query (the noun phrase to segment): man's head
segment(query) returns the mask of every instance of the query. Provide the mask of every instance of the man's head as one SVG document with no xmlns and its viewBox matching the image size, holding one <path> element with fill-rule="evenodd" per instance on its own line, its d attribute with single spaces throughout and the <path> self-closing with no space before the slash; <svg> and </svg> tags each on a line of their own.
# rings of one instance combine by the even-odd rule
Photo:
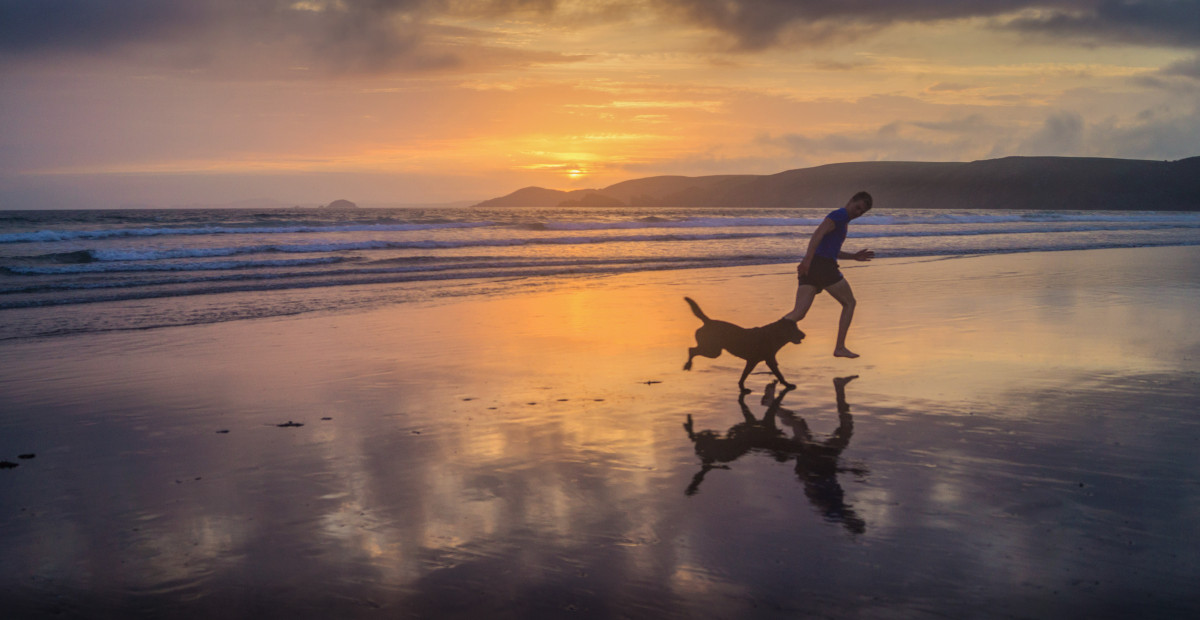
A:
<svg viewBox="0 0 1200 620">
<path fill-rule="evenodd" d="M 860 191 L 852 197 L 845 207 L 852 219 L 859 217 L 867 212 L 872 208 L 873 202 L 872 196 L 867 191 Z"/>
</svg>

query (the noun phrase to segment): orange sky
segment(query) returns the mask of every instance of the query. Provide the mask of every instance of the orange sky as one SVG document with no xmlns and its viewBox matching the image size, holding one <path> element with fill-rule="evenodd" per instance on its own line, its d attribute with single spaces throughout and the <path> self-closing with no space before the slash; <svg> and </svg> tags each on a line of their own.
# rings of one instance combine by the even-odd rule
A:
<svg viewBox="0 0 1200 620">
<path fill-rule="evenodd" d="M 265 197 L 289 203 L 319 203 L 342 197 L 368 204 L 482 200 L 530 185 L 561 188 L 599 187 L 630 178 L 660 174 L 768 173 L 825 163 L 866 160 L 962 161 L 1011 155 L 1056 155 L 1175 159 L 1200 154 L 1200 13 L 1192 3 L 1167 0 L 1039 2 L 1016 0 L 805 2 L 789 0 L 599 0 L 241 0 L 179 2 L 68 0 L 0 0 L 0 208 L 204 204 Z"/>
</svg>

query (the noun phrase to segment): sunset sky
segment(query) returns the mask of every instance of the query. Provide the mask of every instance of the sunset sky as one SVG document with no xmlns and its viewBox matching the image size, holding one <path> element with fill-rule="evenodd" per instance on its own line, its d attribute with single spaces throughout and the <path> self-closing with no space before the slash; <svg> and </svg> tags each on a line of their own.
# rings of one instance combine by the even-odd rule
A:
<svg viewBox="0 0 1200 620">
<path fill-rule="evenodd" d="M 341 197 L 368 204 L 483 200 L 529 185 L 558 188 L 602 187 L 625 179 L 662 174 L 770 173 L 827 163 L 868 160 L 966 161 L 1013 155 L 1053 155 L 1177 159 L 1200 154 L 1200 1 L 1190 0 L 365 0 L 0 0 L 0 208 L 170 206 L 268 198 L 291 203 L 321 203 Z"/>
</svg>

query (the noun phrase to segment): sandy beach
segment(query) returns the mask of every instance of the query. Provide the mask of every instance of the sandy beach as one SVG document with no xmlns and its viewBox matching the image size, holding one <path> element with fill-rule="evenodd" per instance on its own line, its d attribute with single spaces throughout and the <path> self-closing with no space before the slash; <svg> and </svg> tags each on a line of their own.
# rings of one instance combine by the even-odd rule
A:
<svg viewBox="0 0 1200 620">
<path fill-rule="evenodd" d="M 754 392 L 739 401 L 736 384 L 742 362 L 727 354 L 681 370 L 699 323 L 682 299 L 689 295 L 712 317 L 752 327 L 774 321 L 790 308 L 796 285 L 791 265 L 683 270 L 537 282 L 525 292 L 421 301 L 368 310 L 0 342 L 0 459 L 18 466 L 0 470 L 0 606 L 8 617 L 579 618 L 1183 618 L 1200 612 L 1200 278 L 1200 247 L 1168 247 L 880 260 L 844 265 L 859 302 L 849 344 L 860 360 L 833 358 L 838 304 L 822 295 L 801 325 L 809 338 L 780 352 L 781 370 L 798 388 L 780 396 L 764 366 L 746 382 Z"/>
</svg>

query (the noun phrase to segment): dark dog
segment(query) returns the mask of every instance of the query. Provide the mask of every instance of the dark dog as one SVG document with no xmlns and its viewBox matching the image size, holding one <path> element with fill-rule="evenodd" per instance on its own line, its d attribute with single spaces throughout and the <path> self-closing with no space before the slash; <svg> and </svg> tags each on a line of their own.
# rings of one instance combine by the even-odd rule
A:
<svg viewBox="0 0 1200 620">
<path fill-rule="evenodd" d="M 717 358 L 724 350 L 747 361 L 738 384 L 743 394 L 751 391 L 744 386 L 745 379 L 760 362 L 765 362 L 781 384 L 789 388 L 795 388 L 781 374 L 776 359 L 777 352 L 787 343 L 800 344 L 805 336 L 794 321 L 783 319 L 761 327 L 747 329 L 725 321 L 713 320 L 706 316 L 695 301 L 685 296 L 695 315 L 704 322 L 695 334 L 698 346 L 689 348 L 689 357 L 683 369 L 690 370 L 694 356 Z"/>
</svg>

